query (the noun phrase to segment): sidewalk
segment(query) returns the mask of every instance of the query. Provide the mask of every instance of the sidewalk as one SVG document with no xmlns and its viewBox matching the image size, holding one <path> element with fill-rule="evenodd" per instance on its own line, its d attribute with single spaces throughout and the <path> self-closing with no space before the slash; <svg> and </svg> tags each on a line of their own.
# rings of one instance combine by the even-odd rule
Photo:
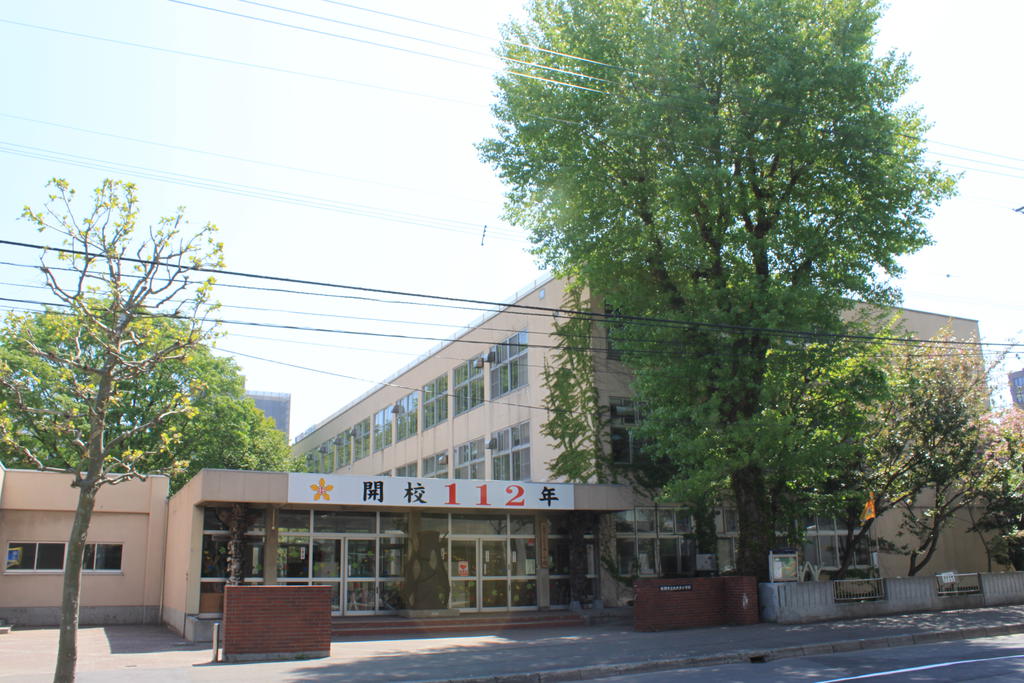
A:
<svg viewBox="0 0 1024 683">
<path fill-rule="evenodd" d="M 236 681 L 250 683 L 269 681 L 445 681 L 501 683 L 573 680 L 689 666 L 780 658 L 1024 632 L 1024 605 L 937 613 L 917 614 L 802 625 L 757 624 L 752 626 L 708 628 L 638 634 L 627 625 L 599 625 L 570 630 L 542 629 L 513 631 L 500 634 L 377 641 L 335 641 L 328 659 L 238 664 L 210 664 L 210 647 L 186 643 L 170 632 L 155 626 L 122 626 L 83 628 L 79 635 L 78 680 L 87 683 L 134 681 Z M 0 637 L 0 682 L 51 681 L 57 634 L 56 629 L 15 630 Z"/>
</svg>

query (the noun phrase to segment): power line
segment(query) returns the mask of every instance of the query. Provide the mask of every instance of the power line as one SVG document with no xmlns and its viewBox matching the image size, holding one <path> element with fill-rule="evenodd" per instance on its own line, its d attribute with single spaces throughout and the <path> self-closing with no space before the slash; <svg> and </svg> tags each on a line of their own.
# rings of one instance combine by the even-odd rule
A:
<svg viewBox="0 0 1024 683">
<path fill-rule="evenodd" d="M 490 42 L 494 41 L 493 37 L 465 30 L 416 19 L 409 17 L 358 6 L 335 0 L 322 0 L 328 3 L 378 15 L 384 16 L 457 33 L 486 40 Z M 581 56 L 553 50 L 534 45 L 503 39 L 498 39 L 500 43 L 524 48 L 539 52 L 601 66 L 624 70 L 623 67 L 597 60 Z"/>
<path fill-rule="evenodd" d="M 320 35 L 364 44 L 430 58 L 480 69 L 491 70 L 488 66 L 467 61 L 420 51 L 353 37 L 331 32 L 269 19 L 202 5 L 184 0 L 168 0 L 168 2 L 236 17 Z M 517 71 L 507 71 L 513 75 L 577 89 L 603 93 L 604 91 L 576 84 Z M 588 79 L 587 75 L 573 72 L 565 72 L 574 75 Z M 498 59 L 507 59 L 511 61 L 519 61 L 512 58 L 506 58 L 499 55 Z M 552 68 L 537 64 L 538 68 Z M 556 71 L 564 71 L 559 69 L 552 69 Z"/>
<path fill-rule="evenodd" d="M 402 190 L 412 192 L 427 192 L 421 188 L 417 188 L 328 172 L 234 155 L 215 152 L 193 147 L 163 143 L 156 141 L 105 132 L 23 116 L 0 112 L 1 117 L 69 130 L 167 149 L 182 151 L 234 161 L 314 175 Z M 488 203 L 478 198 L 450 193 L 431 189 L 428 194 L 448 196 L 460 200 L 484 204 Z"/>
<path fill-rule="evenodd" d="M 133 174 L 137 176 L 177 185 L 202 189 L 287 204 L 388 221 L 450 232 L 476 235 L 480 225 L 467 221 L 432 217 L 424 215 L 334 200 L 315 196 L 289 192 L 155 169 L 129 164 L 123 164 L 4 141 L 0 141 L 0 153 L 4 153 L 99 170 Z M 500 229 L 495 238 L 508 241 L 525 243 L 525 238 L 513 236 L 512 230 Z"/>
<path fill-rule="evenodd" d="M 318 74 L 225 58 L 122 40 L 69 31 L 5 19 L 0 19 L 2 23 L 84 39 L 131 47 L 163 53 L 272 72 L 290 76 L 296 76 L 346 85 L 350 85 L 394 93 L 432 99 L 442 102 L 486 108 L 489 104 L 454 99 L 434 94 L 387 87 L 372 83 L 368 83 Z"/>
<path fill-rule="evenodd" d="M 647 316 L 630 316 L 586 310 L 580 310 L 516 303 L 508 303 L 397 290 L 393 290 L 253 273 L 208 267 L 181 266 L 188 270 L 199 272 L 330 288 L 448 302 L 466 303 L 491 306 L 501 309 L 543 311 L 555 316 L 580 317 L 590 320 L 618 323 L 654 323 L 684 329 L 700 329 L 736 333 L 755 333 L 809 340 L 819 340 L 881 342 L 912 345 L 931 344 L 944 346 L 1005 347 L 1018 347 L 1022 344 L 1007 342 L 989 342 L 958 340 L 920 340 L 915 338 L 860 334 L 803 331 L 687 320 L 677 320 Z M 75 255 L 86 255 L 83 251 L 61 247 L 54 247 L 0 239 L 0 244 Z M 153 261 L 139 258 L 119 257 L 121 261 L 151 265 Z M 449 338 L 435 340 L 449 342 Z M 311 329 L 310 331 L 332 331 Z"/>
<path fill-rule="evenodd" d="M 416 36 L 395 32 L 324 16 L 281 7 L 253 0 L 236 0 L 240 2 L 277 11 L 359 29 L 423 43 L 435 46 L 490 58 L 496 58 L 526 66 L 530 66 L 563 74 L 577 76 L 601 82 L 610 82 L 605 79 L 539 63 L 526 61 L 454 45 Z M 236 16 L 264 21 L 263 19 L 235 13 Z M 307 30 L 305 27 L 282 24 L 280 25 L 302 30 Z M 206 9 L 214 9 L 197 5 L 192 5 Z M 346 39 L 353 39 L 346 36 L 336 36 Z M 170 0 L 175 3 L 181 0 Z M 383 44 L 382 47 L 391 47 Z"/>
</svg>

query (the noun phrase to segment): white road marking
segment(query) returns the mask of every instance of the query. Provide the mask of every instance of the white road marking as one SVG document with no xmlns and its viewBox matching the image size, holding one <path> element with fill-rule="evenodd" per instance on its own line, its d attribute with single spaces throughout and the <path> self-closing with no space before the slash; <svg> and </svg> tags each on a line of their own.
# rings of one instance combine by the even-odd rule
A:
<svg viewBox="0 0 1024 683">
<path fill-rule="evenodd" d="M 845 681 L 849 681 L 880 677 L 946 667 L 964 664 L 978 663 L 982 662 L 1003 660 L 1024 658 L 1024 654 L 1015 655 L 944 662 L 921 666 L 878 672 L 848 677 L 817 681 L 814 683 L 840 683 Z"/>
</svg>

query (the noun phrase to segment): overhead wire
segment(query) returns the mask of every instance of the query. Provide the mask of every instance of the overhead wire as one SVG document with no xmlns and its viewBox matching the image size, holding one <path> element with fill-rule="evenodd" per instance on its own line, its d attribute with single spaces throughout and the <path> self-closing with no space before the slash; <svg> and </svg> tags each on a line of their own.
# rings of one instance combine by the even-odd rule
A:
<svg viewBox="0 0 1024 683">
<path fill-rule="evenodd" d="M 133 174 L 136 176 L 188 187 L 192 187 L 275 202 L 388 221 L 456 233 L 478 235 L 483 225 L 455 219 L 447 219 L 329 199 L 320 197 L 231 182 L 128 164 L 122 164 L 94 158 L 8 142 L 0 140 L 0 153 L 43 160 L 54 161 L 91 169 Z M 495 226 L 493 233 L 495 239 L 517 242 L 525 244 L 527 239 L 516 235 L 510 230 Z"/>
<path fill-rule="evenodd" d="M 166 0 L 172 3 L 251 20 L 335 38 L 440 60 L 451 63 L 489 70 L 488 66 L 462 60 L 421 51 L 353 37 L 313 28 L 288 23 L 208 6 L 184 0 Z M 560 85 L 571 88 L 601 93 L 605 91 L 551 78 L 547 78 L 520 71 L 508 71 L 513 75 Z M 587 77 L 583 74 L 574 73 L 572 75 Z"/>
<path fill-rule="evenodd" d="M 946 346 L 1003 347 L 1016 347 L 1022 344 L 1007 342 L 989 342 L 961 340 L 921 340 L 913 338 L 876 335 L 793 330 L 691 320 L 680 320 L 650 316 L 621 315 L 613 313 L 517 303 L 498 302 L 486 300 L 344 284 L 199 266 L 182 266 L 188 270 L 211 274 L 316 286 L 332 289 L 340 289 L 421 299 L 492 306 L 498 309 L 544 311 L 550 314 L 616 323 L 651 322 L 683 329 L 698 329 L 722 332 L 741 333 L 757 333 L 796 339 L 877 342 L 920 345 L 927 344 Z M 73 255 L 85 255 L 80 250 L 0 239 L 0 244 Z M 151 265 L 153 261 L 139 258 L 119 257 L 121 261 Z M 451 341 L 446 338 L 435 341 Z"/>
</svg>

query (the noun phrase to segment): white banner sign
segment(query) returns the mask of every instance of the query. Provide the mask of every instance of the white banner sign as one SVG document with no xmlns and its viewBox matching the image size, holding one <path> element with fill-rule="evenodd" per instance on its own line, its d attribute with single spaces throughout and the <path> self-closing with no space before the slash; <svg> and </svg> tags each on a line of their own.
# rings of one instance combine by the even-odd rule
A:
<svg viewBox="0 0 1024 683">
<path fill-rule="evenodd" d="M 435 479 L 431 478 L 383 477 L 289 473 L 288 502 L 297 504 L 362 505 L 397 507 L 420 507 L 462 509 L 470 508 L 519 510 L 532 509 L 573 510 L 573 485 L 531 482 Z"/>
</svg>

